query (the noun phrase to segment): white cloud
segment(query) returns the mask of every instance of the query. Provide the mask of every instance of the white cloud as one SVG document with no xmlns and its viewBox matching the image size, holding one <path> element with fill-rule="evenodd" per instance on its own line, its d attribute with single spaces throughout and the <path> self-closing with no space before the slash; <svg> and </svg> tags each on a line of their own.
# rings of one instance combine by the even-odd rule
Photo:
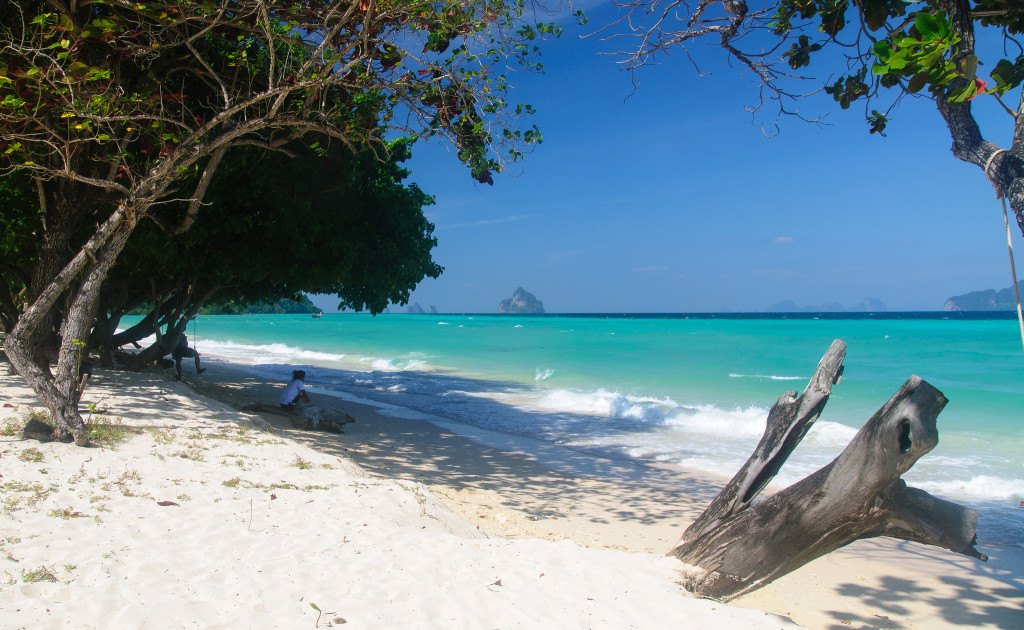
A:
<svg viewBox="0 0 1024 630">
<path fill-rule="evenodd" d="M 779 236 L 774 238 L 772 242 L 781 244 L 790 243 L 794 242 L 794 238 L 789 236 Z"/>
</svg>

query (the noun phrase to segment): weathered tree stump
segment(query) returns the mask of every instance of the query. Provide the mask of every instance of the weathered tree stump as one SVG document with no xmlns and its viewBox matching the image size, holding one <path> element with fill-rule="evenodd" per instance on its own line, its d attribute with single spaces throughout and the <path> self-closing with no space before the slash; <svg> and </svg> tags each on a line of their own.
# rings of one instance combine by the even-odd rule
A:
<svg viewBox="0 0 1024 630">
<path fill-rule="evenodd" d="M 799 482 L 755 504 L 753 499 L 772 479 L 823 410 L 834 384 L 840 381 L 846 345 L 837 339 L 825 354 L 803 394 L 797 399 L 795 390 L 782 395 L 770 411 L 764 436 L 747 462 L 682 537 L 670 554 L 695 567 L 683 584 L 696 595 L 726 601 L 759 588 L 813 560 L 858 539 L 883 535 L 937 546 L 987 561 L 975 548 L 976 512 L 906 485 L 900 476 L 939 442 L 935 419 L 948 401 L 941 392 L 918 377 L 912 375 L 898 392 L 865 424 L 842 453 L 828 465 Z"/>
</svg>

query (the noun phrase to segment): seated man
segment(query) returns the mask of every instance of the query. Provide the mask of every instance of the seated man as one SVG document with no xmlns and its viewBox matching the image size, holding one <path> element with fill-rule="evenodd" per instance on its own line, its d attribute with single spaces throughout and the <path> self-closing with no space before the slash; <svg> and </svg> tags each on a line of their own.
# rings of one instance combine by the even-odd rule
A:
<svg viewBox="0 0 1024 630">
<path fill-rule="evenodd" d="M 292 379 L 286 386 L 279 399 L 279 403 L 282 408 L 290 412 L 294 412 L 297 402 L 311 402 L 304 384 L 304 380 L 306 375 L 303 370 L 293 370 Z"/>
<path fill-rule="evenodd" d="M 206 370 L 200 367 L 200 355 L 195 349 L 188 347 L 187 338 L 183 333 L 179 339 L 178 344 L 171 354 L 175 360 L 176 376 L 176 380 L 181 380 L 182 368 L 182 357 L 194 357 L 196 370 L 197 374 L 201 374 Z"/>
</svg>

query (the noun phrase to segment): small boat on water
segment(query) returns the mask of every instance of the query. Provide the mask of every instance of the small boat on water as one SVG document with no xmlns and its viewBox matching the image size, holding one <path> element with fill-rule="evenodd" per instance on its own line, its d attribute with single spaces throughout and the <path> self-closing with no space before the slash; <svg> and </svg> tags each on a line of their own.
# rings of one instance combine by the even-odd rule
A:
<svg viewBox="0 0 1024 630">
<path fill-rule="evenodd" d="M 312 318 L 321 318 L 323 314 L 322 312 L 312 313 Z"/>
</svg>

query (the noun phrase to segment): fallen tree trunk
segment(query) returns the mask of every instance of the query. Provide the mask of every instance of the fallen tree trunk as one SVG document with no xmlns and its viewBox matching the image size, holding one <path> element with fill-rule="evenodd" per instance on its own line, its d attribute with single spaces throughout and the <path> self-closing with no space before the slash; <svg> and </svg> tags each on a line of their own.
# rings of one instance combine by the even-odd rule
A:
<svg viewBox="0 0 1024 630">
<path fill-rule="evenodd" d="M 887 536 L 933 545 L 983 560 L 988 559 L 975 549 L 976 512 L 907 486 L 900 476 L 939 442 L 935 419 L 948 401 L 941 392 L 916 376 L 911 376 L 896 394 L 866 423 L 843 452 L 831 463 L 797 483 L 757 503 L 751 503 L 779 469 L 819 415 L 842 372 L 845 344 L 837 339 L 824 356 L 804 393 L 797 399 L 795 390 L 782 396 L 769 413 L 765 434 L 750 459 L 686 532 L 670 554 L 695 567 L 684 580 L 684 586 L 696 595 L 726 601 L 757 589 L 823 555 L 861 538 Z"/>
</svg>

